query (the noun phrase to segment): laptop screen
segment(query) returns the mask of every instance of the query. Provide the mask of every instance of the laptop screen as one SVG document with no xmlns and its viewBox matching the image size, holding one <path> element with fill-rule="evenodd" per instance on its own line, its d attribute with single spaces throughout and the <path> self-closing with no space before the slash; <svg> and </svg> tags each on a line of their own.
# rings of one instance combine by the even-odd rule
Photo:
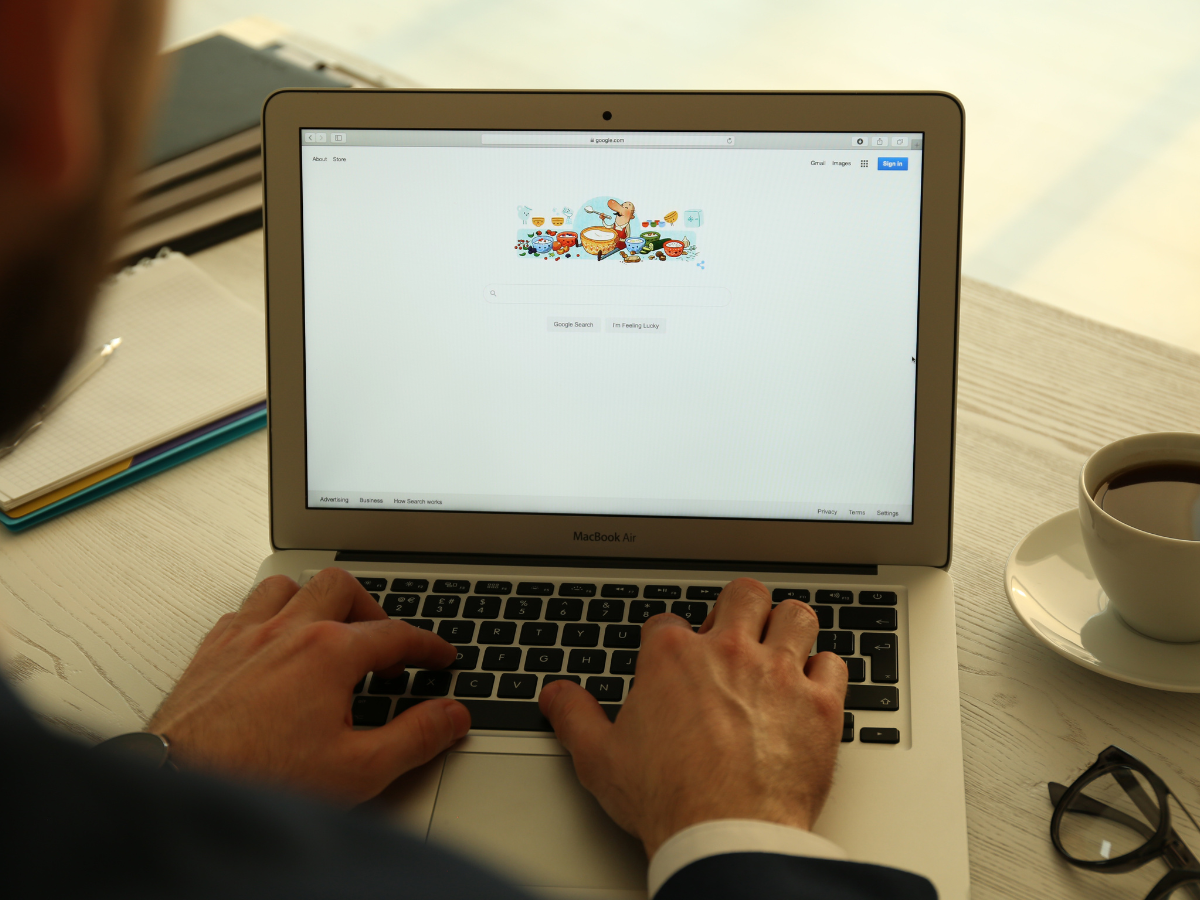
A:
<svg viewBox="0 0 1200 900">
<path fill-rule="evenodd" d="M 332 508 L 890 522 L 912 522 L 922 158 L 922 134 L 517 132 L 303 129 L 302 168 L 307 505 Z"/>
</svg>

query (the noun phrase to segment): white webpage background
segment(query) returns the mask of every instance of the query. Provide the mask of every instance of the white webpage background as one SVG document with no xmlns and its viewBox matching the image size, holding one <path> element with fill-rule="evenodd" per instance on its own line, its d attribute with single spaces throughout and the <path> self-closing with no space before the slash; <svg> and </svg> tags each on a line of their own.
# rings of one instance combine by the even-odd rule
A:
<svg viewBox="0 0 1200 900">
<path fill-rule="evenodd" d="M 856 151 L 405 147 L 302 148 L 308 480 L 311 506 L 324 494 L 401 498 L 441 500 L 440 509 L 812 518 L 816 508 L 898 511 L 898 521 L 911 521 L 921 153 L 908 150 L 908 172 L 861 167 Z M 517 255 L 518 205 L 546 214 L 604 193 L 637 203 L 636 235 L 642 219 L 702 208 L 704 224 L 694 230 L 700 265 L 685 260 L 623 264 L 620 257 L 543 261 Z M 612 301 L 593 306 L 488 303 L 489 284 L 555 284 L 569 297 L 573 286 L 610 285 Z M 725 287 L 729 303 L 716 307 L 628 305 L 620 288 L 636 285 Z M 553 317 L 665 319 L 657 333 L 554 333 L 546 324 Z"/>
</svg>

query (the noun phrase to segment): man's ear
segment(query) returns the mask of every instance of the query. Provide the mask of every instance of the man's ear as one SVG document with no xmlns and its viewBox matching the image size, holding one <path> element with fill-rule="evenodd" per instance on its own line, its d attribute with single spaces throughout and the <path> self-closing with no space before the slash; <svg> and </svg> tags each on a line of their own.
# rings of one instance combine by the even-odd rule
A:
<svg viewBox="0 0 1200 900">
<path fill-rule="evenodd" d="M 38 201 L 54 206 L 72 201 L 89 186 L 97 170 L 103 146 L 100 117 L 101 63 L 113 17 L 113 0 L 0 0 L 0 108 L 0 129 L 5 135 L 5 147 L 0 150 L 6 172 L 19 178 L 23 188 Z"/>
</svg>

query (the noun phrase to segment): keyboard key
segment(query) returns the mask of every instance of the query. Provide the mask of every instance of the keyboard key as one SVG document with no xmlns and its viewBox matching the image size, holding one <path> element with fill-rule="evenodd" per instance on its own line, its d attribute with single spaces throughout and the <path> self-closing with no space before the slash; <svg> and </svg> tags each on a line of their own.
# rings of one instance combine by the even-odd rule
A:
<svg viewBox="0 0 1200 900">
<path fill-rule="evenodd" d="M 548 596 L 554 594 L 554 587 L 552 583 L 544 582 L 522 582 L 517 585 L 517 594 L 525 596 Z"/>
<path fill-rule="evenodd" d="M 476 646 L 462 646 L 456 647 L 457 655 L 455 660 L 449 667 L 450 669 L 461 670 L 470 670 L 475 669 L 478 663 L 480 648 Z"/>
<path fill-rule="evenodd" d="M 603 673 L 607 657 L 606 651 L 600 650 L 588 649 L 586 650 L 572 650 L 568 658 L 568 672 L 577 673 L 593 673 L 598 674 Z"/>
<path fill-rule="evenodd" d="M 524 669 L 531 672 L 559 672 L 562 668 L 564 657 L 564 650 L 556 648 L 548 648 L 544 649 L 530 649 L 526 654 Z"/>
<path fill-rule="evenodd" d="M 677 601 L 671 604 L 671 612 L 697 626 L 703 623 L 708 613 L 708 604 L 703 602 Z"/>
<path fill-rule="evenodd" d="M 632 623 L 643 623 L 651 617 L 658 614 L 664 613 L 668 610 L 665 601 L 635 601 L 630 603 L 629 620 Z"/>
<path fill-rule="evenodd" d="M 897 605 L 897 596 L 896 592 L 886 591 L 877 591 L 873 592 L 865 591 L 859 591 L 859 603 L 864 605 L 893 606 Z"/>
<path fill-rule="evenodd" d="M 385 678 L 376 674 L 372 675 L 369 694 L 380 694 L 397 695 L 405 693 L 409 679 L 409 672 L 403 672 L 399 676 L 391 678 Z"/>
<path fill-rule="evenodd" d="M 460 620 L 440 622 L 437 628 L 437 634 L 451 644 L 467 644 L 473 639 L 476 622 Z"/>
<path fill-rule="evenodd" d="M 505 618 L 527 620 L 540 618 L 543 601 L 539 598 L 533 599 L 529 598 L 513 597 L 507 600 L 505 608 Z"/>
<path fill-rule="evenodd" d="M 682 594 L 680 587 L 667 585 L 647 585 L 643 590 L 643 597 L 649 599 L 654 599 L 675 600 L 680 598 Z"/>
<path fill-rule="evenodd" d="M 598 599 L 589 601 L 587 615 L 588 622 L 620 622 L 624 619 L 625 601 L 617 599 Z"/>
<path fill-rule="evenodd" d="M 772 600 L 776 603 L 789 599 L 795 599 L 804 602 L 809 602 L 810 598 L 810 593 L 808 589 L 800 588 L 777 588 L 772 591 Z"/>
<path fill-rule="evenodd" d="M 354 687 L 352 693 L 355 694 L 360 694 L 363 690 L 364 685 L 366 680 L 364 676 L 364 678 L 359 680 L 359 681 Z"/>
<path fill-rule="evenodd" d="M 598 647 L 600 636 L 600 628 L 598 624 L 568 624 L 563 627 L 562 645 L 566 647 Z"/>
<path fill-rule="evenodd" d="M 853 592 L 848 590 L 830 590 L 826 589 L 816 591 L 816 599 L 818 603 L 827 603 L 846 604 L 854 602 Z"/>
<path fill-rule="evenodd" d="M 607 625 L 605 631 L 604 646 L 610 648 L 640 648 L 640 636 L 641 626 L 637 625 L 619 624 L 621 625 Z"/>
<path fill-rule="evenodd" d="M 448 618 L 457 616 L 461 602 L 461 597 L 454 595 L 429 594 L 426 599 L 421 614 L 426 617 Z"/>
<path fill-rule="evenodd" d="M 413 696 L 444 696 L 448 694 L 453 673 L 449 671 L 418 671 L 413 675 L 412 692 Z"/>
<path fill-rule="evenodd" d="M 519 644 L 530 646 L 552 646 L 557 642 L 559 628 L 558 624 L 539 622 L 528 622 L 522 625 Z"/>
<path fill-rule="evenodd" d="M 406 619 L 401 620 L 414 627 L 429 631 L 433 631 L 434 627 L 434 622 L 430 619 Z"/>
<path fill-rule="evenodd" d="M 895 728 L 877 727 L 865 727 L 860 729 L 859 735 L 861 742 L 866 743 L 891 744 L 898 744 L 900 741 L 900 735 L 899 730 Z"/>
<path fill-rule="evenodd" d="M 495 681 L 495 675 L 488 673 L 463 672 L 458 675 L 455 685 L 454 696 L 459 697 L 490 697 Z"/>
<path fill-rule="evenodd" d="M 418 612 L 420 597 L 414 594 L 388 594 L 383 598 L 382 608 L 388 616 L 407 618 L 416 616 Z"/>
<path fill-rule="evenodd" d="M 853 683 L 861 683 L 866 681 L 866 669 L 865 660 L 860 657 L 847 657 L 842 660 L 846 663 L 848 672 L 848 682 Z"/>
<path fill-rule="evenodd" d="M 386 578 L 378 578 L 360 577 L 356 580 L 369 592 L 381 592 L 387 590 L 387 582 Z"/>
<path fill-rule="evenodd" d="M 577 675 L 546 675 L 543 679 L 543 688 L 551 682 L 561 680 L 568 680 L 578 685 L 581 685 L 581 678 Z"/>
<path fill-rule="evenodd" d="M 470 582 L 466 580 L 456 579 L 439 579 L 434 582 L 433 590 L 438 593 L 451 594 L 462 594 L 469 593 L 471 586 Z M 486 593 L 479 590 L 477 593 Z"/>
<path fill-rule="evenodd" d="M 854 634 L 849 631 L 819 631 L 817 642 L 817 652 L 830 651 L 842 656 L 848 656 L 854 654 Z"/>
<path fill-rule="evenodd" d="M 852 742 L 854 739 L 854 717 L 852 713 L 848 712 L 844 712 L 843 728 L 841 742 Z"/>
<path fill-rule="evenodd" d="M 566 597 L 593 597 L 596 593 L 596 585 L 585 583 L 562 583 L 559 587 L 558 595 Z"/>
<path fill-rule="evenodd" d="M 598 701 L 619 702 L 624 694 L 624 679 L 617 677 L 588 677 L 585 687 Z"/>
<path fill-rule="evenodd" d="M 522 652 L 519 648 L 511 647 L 490 647 L 485 650 L 482 667 L 484 670 L 499 671 L 515 671 L 519 668 Z"/>
<path fill-rule="evenodd" d="M 893 711 L 899 709 L 899 691 L 896 687 L 877 685 L 849 685 L 844 704 L 844 709 L 863 710 L 874 710 Z"/>
<path fill-rule="evenodd" d="M 607 598 L 637 598 L 639 595 L 639 587 L 634 584 L 604 584 L 601 590 L 601 596 Z"/>
<path fill-rule="evenodd" d="M 579 621 L 583 614 L 583 599 L 557 598 L 546 601 L 546 612 L 545 617 L 552 620 L 567 621 Z"/>
<path fill-rule="evenodd" d="M 686 596 L 688 600 L 698 600 L 715 601 L 719 596 L 724 587 L 716 586 L 692 585 L 687 588 Z"/>
<path fill-rule="evenodd" d="M 480 625 L 478 644 L 513 644 L 516 634 L 516 624 L 512 622 L 485 622 Z"/>
<path fill-rule="evenodd" d="M 842 629 L 865 630 L 896 630 L 898 626 L 897 621 L 897 610 L 890 608 L 875 608 L 852 607 L 839 609 L 839 625 Z"/>
<path fill-rule="evenodd" d="M 834 608 L 830 606 L 812 606 L 811 609 L 816 613 L 820 629 L 830 629 L 834 628 Z"/>
<path fill-rule="evenodd" d="M 500 597 L 470 596 L 466 601 L 463 611 L 463 618 L 482 619 L 494 619 L 499 617 L 501 601 Z"/>
<path fill-rule="evenodd" d="M 391 699 L 386 697 L 359 696 L 354 699 L 352 706 L 352 720 L 354 726 L 380 726 L 386 723 L 389 709 L 391 704 Z"/>
<path fill-rule="evenodd" d="M 898 660 L 896 634 L 873 634 L 863 633 L 860 638 L 861 654 L 871 657 L 871 681 L 875 683 L 894 684 L 898 682 Z"/>
<path fill-rule="evenodd" d="M 476 594 L 507 595 L 512 592 L 512 586 L 511 582 L 503 581 L 477 581 L 475 585 Z"/>
<path fill-rule="evenodd" d="M 372 597 L 372 599 L 378 602 L 380 601 L 380 597 L 379 593 L 373 593 L 373 592 L 368 595 Z"/>
<path fill-rule="evenodd" d="M 496 697 L 514 699 L 532 699 L 537 691 L 538 679 L 536 675 L 522 674 L 503 674 L 500 678 L 499 686 Z"/>
<path fill-rule="evenodd" d="M 612 653 L 612 658 L 609 670 L 611 674 L 632 675 L 635 673 L 638 651 L 634 650 L 617 650 Z"/>
<path fill-rule="evenodd" d="M 421 593 L 427 591 L 429 583 L 427 579 L 406 579 L 398 578 L 393 580 L 391 590 L 395 592 L 414 592 Z"/>
</svg>

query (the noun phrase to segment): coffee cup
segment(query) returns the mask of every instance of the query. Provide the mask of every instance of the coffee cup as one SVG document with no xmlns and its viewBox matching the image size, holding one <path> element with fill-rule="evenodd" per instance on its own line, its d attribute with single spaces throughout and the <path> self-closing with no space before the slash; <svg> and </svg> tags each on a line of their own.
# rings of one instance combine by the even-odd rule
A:
<svg viewBox="0 0 1200 900">
<path fill-rule="evenodd" d="M 1189 469 L 1200 466 L 1200 433 L 1150 433 L 1118 440 L 1096 451 L 1082 467 L 1079 483 L 1079 510 L 1084 546 L 1097 579 L 1118 615 L 1128 626 L 1146 636 L 1168 642 L 1200 642 L 1200 539 L 1185 539 L 1154 532 L 1143 520 L 1140 528 L 1128 522 L 1135 517 L 1122 513 L 1115 505 L 1096 500 L 1098 492 L 1118 483 L 1123 474 L 1165 468 Z"/>
</svg>

